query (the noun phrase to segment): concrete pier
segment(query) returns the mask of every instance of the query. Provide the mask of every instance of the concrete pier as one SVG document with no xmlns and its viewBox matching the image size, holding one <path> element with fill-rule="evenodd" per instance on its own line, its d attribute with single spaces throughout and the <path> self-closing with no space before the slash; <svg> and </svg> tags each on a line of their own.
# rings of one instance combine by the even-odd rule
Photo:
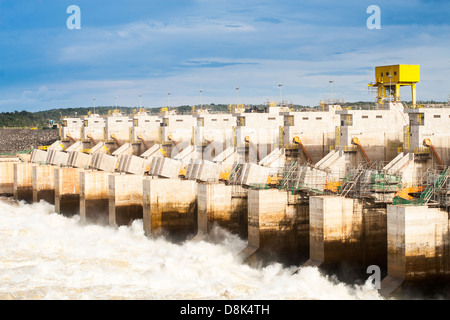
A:
<svg viewBox="0 0 450 320">
<path fill-rule="evenodd" d="M 32 167 L 33 193 L 33 202 L 40 202 L 41 199 L 51 204 L 55 205 L 55 194 L 54 171 L 57 166 L 45 165 L 36 165 Z"/>
<path fill-rule="evenodd" d="M 319 266 L 328 272 L 335 273 L 341 280 L 353 282 L 367 279 L 366 268 L 373 264 L 380 267 L 382 274 L 386 274 L 386 246 L 387 242 L 386 227 L 386 211 L 383 205 L 371 205 L 360 200 L 336 196 L 311 196 L 310 201 L 310 258 L 305 265 Z"/>
<path fill-rule="evenodd" d="M 0 161 L 0 195 L 11 196 L 14 194 L 14 164 L 19 163 L 19 158 L 1 158 Z"/>
<path fill-rule="evenodd" d="M 80 201 L 79 174 L 82 169 L 76 168 L 58 167 L 54 169 L 55 187 L 55 210 L 56 212 L 67 216 L 71 216 L 79 214 L 80 206 Z"/>
<path fill-rule="evenodd" d="M 199 237 L 208 235 L 213 227 L 216 225 L 238 235 L 243 239 L 247 239 L 248 235 L 247 193 L 247 190 L 240 186 L 226 185 L 222 183 L 214 183 L 210 184 L 204 183 L 198 183 L 197 199 L 198 203 L 198 233 Z M 236 192 L 237 187 L 240 187 L 240 190 Z"/>
<path fill-rule="evenodd" d="M 106 226 L 109 222 L 109 200 L 108 177 L 111 173 L 103 171 L 89 170 L 83 170 L 79 172 L 80 206 L 80 215 L 81 221 L 101 224 Z"/>
<path fill-rule="evenodd" d="M 308 207 L 294 201 L 288 201 L 288 194 L 285 190 L 269 189 L 264 189 L 260 190 L 248 190 L 248 246 L 239 254 L 249 265 L 264 265 L 270 262 L 276 261 L 288 265 L 298 265 L 306 261 L 309 255 L 308 249 L 309 245 Z"/>
<path fill-rule="evenodd" d="M 134 220 L 143 218 L 143 182 L 144 176 L 140 175 L 117 173 L 113 173 L 108 176 L 109 204 L 109 225 L 114 226 L 129 225 Z"/>
<path fill-rule="evenodd" d="M 14 194 L 14 198 L 19 201 L 22 200 L 28 203 L 33 203 L 33 194 L 32 171 L 32 167 L 36 165 L 36 164 L 28 162 L 20 162 L 18 163 L 14 163 L 14 188 L 13 186 Z"/>
<path fill-rule="evenodd" d="M 388 275 L 381 283 L 381 294 L 387 296 L 401 292 L 403 288 L 407 288 L 416 285 L 428 285 L 435 286 L 444 284 L 450 280 L 449 232 L 449 211 L 441 208 L 434 208 L 426 206 L 388 205 L 387 210 L 388 217 L 387 221 L 388 243 Z"/>
<path fill-rule="evenodd" d="M 149 236 L 165 235 L 170 239 L 176 241 L 182 241 L 197 234 L 198 227 L 197 220 L 197 182 L 192 180 L 170 179 L 165 179 L 145 179 L 143 182 L 143 213 L 144 231 Z"/>
</svg>

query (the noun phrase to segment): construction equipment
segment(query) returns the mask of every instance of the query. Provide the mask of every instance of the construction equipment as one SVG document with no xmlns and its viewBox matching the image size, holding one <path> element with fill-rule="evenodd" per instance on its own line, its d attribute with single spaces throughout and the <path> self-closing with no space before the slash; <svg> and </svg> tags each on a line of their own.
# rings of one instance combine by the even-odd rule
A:
<svg viewBox="0 0 450 320">
<path fill-rule="evenodd" d="M 293 138 L 293 142 L 296 144 L 298 144 L 304 153 L 308 160 L 313 166 L 314 164 L 314 163 L 308 152 L 303 144 L 301 140 L 298 136 L 297 136 Z"/>
<path fill-rule="evenodd" d="M 112 135 L 111 133 L 111 138 L 114 139 L 118 146 L 121 147 L 121 145 L 119 141 L 118 140 L 118 139 L 114 133 Z"/>
<path fill-rule="evenodd" d="M 354 174 L 350 174 L 346 175 L 337 188 L 338 194 L 345 197 L 353 188 L 357 183 L 359 179 L 362 175 L 364 171 L 360 166 L 357 171 L 355 175 Z"/>
<path fill-rule="evenodd" d="M 241 176 L 243 165 L 239 160 L 233 167 L 227 177 L 228 183 L 231 184 L 237 184 Z"/>
<path fill-rule="evenodd" d="M 284 172 L 283 176 L 279 182 L 278 187 L 278 189 L 286 189 L 287 187 L 288 182 L 289 178 L 293 175 L 296 163 L 294 160 Z"/>
<path fill-rule="evenodd" d="M 412 106 L 416 108 L 416 85 L 420 80 L 420 65 L 389 65 L 387 66 L 379 66 L 375 67 L 375 83 L 368 84 L 368 87 L 375 87 L 378 89 L 377 98 L 378 103 L 382 104 L 386 98 L 386 91 L 389 90 L 389 99 L 396 102 L 400 101 L 400 86 L 411 86 Z"/>
<path fill-rule="evenodd" d="M 70 133 L 67 133 L 66 136 L 74 142 L 78 142 L 77 141 Z"/>
<path fill-rule="evenodd" d="M 141 140 L 146 148 L 147 151 L 149 149 L 149 147 L 143 137 L 142 134 L 138 134 L 137 137 L 137 138 Z"/>
<path fill-rule="evenodd" d="M 434 193 L 440 190 L 445 184 L 450 174 L 450 167 L 446 167 L 442 172 L 435 181 L 427 186 L 420 195 L 419 199 L 406 199 L 399 196 L 395 196 L 393 203 L 395 205 L 401 204 L 416 205 L 418 206 L 425 205 L 429 202 Z"/>
<path fill-rule="evenodd" d="M 91 139 L 91 140 L 95 146 L 97 144 L 95 140 L 90 133 L 86 136 L 90 139 Z"/>
<path fill-rule="evenodd" d="M 340 187 L 341 183 L 340 181 L 326 181 L 324 189 L 324 191 L 330 191 L 334 193 L 337 193 Z"/>
<path fill-rule="evenodd" d="M 370 166 L 372 165 L 370 160 L 361 144 L 358 138 L 357 137 L 353 137 L 355 138 L 352 138 L 352 143 L 359 147 L 359 148 L 363 155 L 365 159 L 369 165 Z"/>
<path fill-rule="evenodd" d="M 415 187 L 405 187 L 396 192 L 395 196 L 393 197 L 396 197 L 410 201 L 414 199 L 414 197 L 410 194 L 420 194 L 425 190 L 425 186 L 417 186 Z"/>
<path fill-rule="evenodd" d="M 164 157 L 167 157 L 167 153 L 161 148 L 159 149 L 161 153 L 162 153 Z"/>
<path fill-rule="evenodd" d="M 436 159 L 439 164 L 439 166 L 443 167 L 443 164 L 432 143 L 430 139 L 429 138 L 425 138 L 423 142 L 425 146 L 429 147 L 432 151 Z"/>
</svg>

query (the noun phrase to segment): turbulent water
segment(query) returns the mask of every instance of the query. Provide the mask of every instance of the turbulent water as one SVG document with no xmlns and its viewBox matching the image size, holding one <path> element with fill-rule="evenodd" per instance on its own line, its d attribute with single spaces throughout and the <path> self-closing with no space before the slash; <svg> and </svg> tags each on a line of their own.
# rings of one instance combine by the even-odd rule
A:
<svg viewBox="0 0 450 320">
<path fill-rule="evenodd" d="M 278 263 L 259 269 L 244 264 L 235 256 L 245 246 L 245 241 L 220 229 L 215 230 L 215 240 L 208 242 L 187 241 L 181 244 L 174 244 L 162 238 L 152 239 L 145 236 L 141 220 L 135 221 L 131 226 L 115 228 L 80 223 L 79 216 L 68 218 L 54 213 L 54 206 L 43 202 L 30 205 L 0 199 L 0 299 L 37 299 L 88 299 L 92 300 L 107 299 L 211 299 L 257 299 L 261 300 L 302 299 L 382 299 L 370 283 L 363 286 L 350 286 L 321 275 L 317 269 L 312 267 L 302 268 L 296 274 L 294 269 L 284 268 Z"/>
</svg>

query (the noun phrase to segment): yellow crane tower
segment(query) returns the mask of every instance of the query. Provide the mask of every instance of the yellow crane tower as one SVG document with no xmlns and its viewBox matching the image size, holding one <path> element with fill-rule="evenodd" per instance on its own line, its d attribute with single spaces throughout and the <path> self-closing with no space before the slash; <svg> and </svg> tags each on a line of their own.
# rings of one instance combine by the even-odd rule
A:
<svg viewBox="0 0 450 320">
<path fill-rule="evenodd" d="M 412 107 L 416 107 L 416 85 L 420 80 L 420 65 L 389 65 L 387 66 L 375 66 L 375 82 L 367 85 L 370 87 L 375 87 L 378 89 L 377 96 L 377 102 L 382 104 L 386 98 L 386 92 L 389 88 L 389 98 L 396 102 L 400 101 L 400 86 L 411 86 Z"/>
</svg>

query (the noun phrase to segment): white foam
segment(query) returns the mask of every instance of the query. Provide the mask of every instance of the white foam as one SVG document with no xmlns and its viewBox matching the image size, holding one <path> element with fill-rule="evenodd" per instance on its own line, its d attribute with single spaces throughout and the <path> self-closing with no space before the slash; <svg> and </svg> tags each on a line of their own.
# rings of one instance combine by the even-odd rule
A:
<svg viewBox="0 0 450 320">
<path fill-rule="evenodd" d="M 142 220 L 137 220 L 129 227 L 116 228 L 81 224 L 78 216 L 69 219 L 54 213 L 54 207 L 44 202 L 30 205 L 22 203 L 16 205 L 7 201 L 0 201 L 0 299 L 191 299 L 381 299 L 376 290 L 369 283 L 362 287 L 352 287 L 322 276 L 316 268 L 302 268 L 296 273 L 276 263 L 260 270 L 241 263 L 235 255 L 246 245 L 244 241 L 222 230 L 216 230 L 216 242 L 188 242 L 181 244 L 171 243 L 162 238 L 150 239 L 144 235 Z"/>
</svg>

